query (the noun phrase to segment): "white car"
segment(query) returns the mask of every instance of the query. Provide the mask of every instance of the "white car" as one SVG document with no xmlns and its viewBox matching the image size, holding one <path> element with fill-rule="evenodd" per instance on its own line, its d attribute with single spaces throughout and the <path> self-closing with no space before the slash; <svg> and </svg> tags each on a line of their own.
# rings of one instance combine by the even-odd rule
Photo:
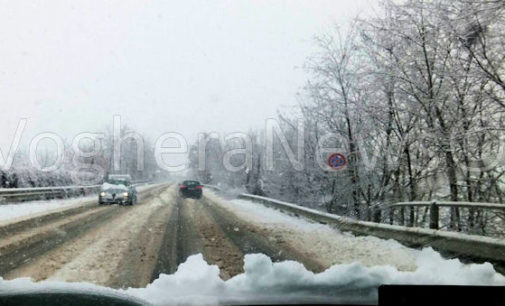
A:
<svg viewBox="0 0 505 306">
<path fill-rule="evenodd" d="M 113 204 L 115 203 L 120 204 L 131 205 L 136 204 L 137 200 L 137 195 L 135 187 L 128 180 L 124 180 L 118 179 L 119 180 L 110 179 L 101 186 L 98 200 L 99 204 Z"/>
</svg>

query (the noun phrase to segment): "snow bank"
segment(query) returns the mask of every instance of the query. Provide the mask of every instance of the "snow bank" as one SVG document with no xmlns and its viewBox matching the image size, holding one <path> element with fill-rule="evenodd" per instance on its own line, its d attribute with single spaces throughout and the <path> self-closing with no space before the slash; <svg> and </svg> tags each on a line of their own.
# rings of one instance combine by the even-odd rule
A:
<svg viewBox="0 0 505 306">
<path fill-rule="evenodd" d="M 411 272 L 399 271 L 391 266 L 383 266 L 367 267 L 358 263 L 335 265 L 321 273 L 315 274 L 305 269 L 303 265 L 294 261 L 272 263 L 271 259 L 262 254 L 249 254 L 244 257 L 244 272 L 224 282 L 219 276 L 219 267 L 205 263 L 202 254 L 190 256 L 185 263 L 181 264 L 176 272 L 170 275 L 163 274 L 145 288 L 132 288 L 115 290 L 86 283 L 67 283 L 50 281 L 34 282 L 26 278 L 9 281 L 0 279 L 0 293 L 19 291 L 30 291 L 51 289 L 96 291 L 105 293 L 132 296 L 157 305 L 179 303 L 202 304 L 267 302 L 292 300 L 297 301 L 307 301 L 311 299 L 330 302 L 377 303 L 377 287 L 382 284 L 430 284 L 453 285 L 505 285 L 505 277 L 496 273 L 490 263 L 464 265 L 458 260 L 446 260 L 429 247 L 419 252 L 416 261 L 418 269 Z"/>
<path fill-rule="evenodd" d="M 98 199 L 98 192 L 97 194 L 93 194 L 83 197 L 64 199 L 41 200 L 24 202 L 15 204 L 6 204 L 0 205 L 0 223 L 5 224 L 2 221 L 10 220 L 40 213 L 44 213 L 68 207 L 69 206 L 78 205 L 92 200 L 97 201 Z M 137 187 L 137 191 L 142 192 L 151 188 L 156 187 L 156 185 L 146 185 Z M 122 185 L 116 185 L 106 184 L 108 185 L 123 189 L 127 191 L 126 187 Z"/>
<path fill-rule="evenodd" d="M 290 215 L 274 209 L 246 200 L 237 199 L 229 201 L 224 200 L 209 191 L 206 195 L 216 204 L 228 210 L 245 222 L 252 224 L 264 235 L 270 237 L 270 239 L 288 243 L 292 248 L 305 255 L 316 260 L 327 267 L 337 264 L 357 262 L 369 267 L 374 266 L 390 265 L 402 270 L 414 271 L 416 267 L 415 259 L 419 250 L 409 248 L 392 239 L 386 240 L 371 236 L 355 236 L 349 233 L 341 232 L 337 228 Z"/>
<path fill-rule="evenodd" d="M 82 203 L 96 198 L 96 196 L 87 196 L 85 197 L 81 197 L 69 199 L 58 199 L 48 200 L 32 201 L 15 204 L 8 204 L 0 205 L 0 221 L 15 219 L 20 217 L 63 208 L 69 206 L 77 205 Z"/>
</svg>

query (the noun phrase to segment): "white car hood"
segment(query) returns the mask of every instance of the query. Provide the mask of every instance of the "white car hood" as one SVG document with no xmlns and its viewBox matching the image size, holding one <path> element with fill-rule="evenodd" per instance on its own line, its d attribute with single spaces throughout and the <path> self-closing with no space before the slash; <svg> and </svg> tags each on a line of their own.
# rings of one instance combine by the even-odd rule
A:
<svg viewBox="0 0 505 306">
<path fill-rule="evenodd" d="M 128 191 L 128 188 L 125 186 L 120 184 L 118 185 L 107 183 L 103 183 L 102 187 L 101 185 L 101 190 L 106 191 L 113 191 L 117 192 L 120 191 L 124 191 L 124 192 Z"/>
</svg>

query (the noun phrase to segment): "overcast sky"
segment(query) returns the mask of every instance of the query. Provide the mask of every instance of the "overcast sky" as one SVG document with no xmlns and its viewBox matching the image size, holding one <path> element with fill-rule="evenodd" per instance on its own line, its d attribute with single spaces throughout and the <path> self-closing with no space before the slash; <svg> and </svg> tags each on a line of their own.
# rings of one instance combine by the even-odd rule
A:
<svg viewBox="0 0 505 306">
<path fill-rule="evenodd" d="M 0 13 L 0 145 L 4 153 L 20 118 L 29 118 L 23 141 L 37 133 L 51 131 L 69 139 L 80 132 L 101 130 L 112 123 L 112 114 L 120 114 L 124 122 L 154 138 L 164 132 L 176 131 L 190 138 L 200 131 L 246 131 L 251 127 L 262 127 L 265 118 L 274 117 L 279 106 L 296 104 L 296 93 L 308 78 L 300 67 L 313 50 L 312 37 L 334 23 L 344 24 L 359 13 L 366 10 L 373 0 L 237 1 L 69 1 L 45 0 L 41 1 L 2 1 Z"/>
</svg>

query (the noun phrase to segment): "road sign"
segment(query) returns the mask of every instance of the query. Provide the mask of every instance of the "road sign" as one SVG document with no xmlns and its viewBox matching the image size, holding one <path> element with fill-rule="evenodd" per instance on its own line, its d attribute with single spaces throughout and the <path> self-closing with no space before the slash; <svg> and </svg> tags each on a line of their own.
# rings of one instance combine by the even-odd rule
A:
<svg viewBox="0 0 505 306">
<path fill-rule="evenodd" d="M 346 159 L 344 155 L 339 153 L 334 153 L 328 157 L 328 164 L 331 168 L 335 170 L 339 170 L 343 168 L 346 164 L 347 163 Z"/>
</svg>

